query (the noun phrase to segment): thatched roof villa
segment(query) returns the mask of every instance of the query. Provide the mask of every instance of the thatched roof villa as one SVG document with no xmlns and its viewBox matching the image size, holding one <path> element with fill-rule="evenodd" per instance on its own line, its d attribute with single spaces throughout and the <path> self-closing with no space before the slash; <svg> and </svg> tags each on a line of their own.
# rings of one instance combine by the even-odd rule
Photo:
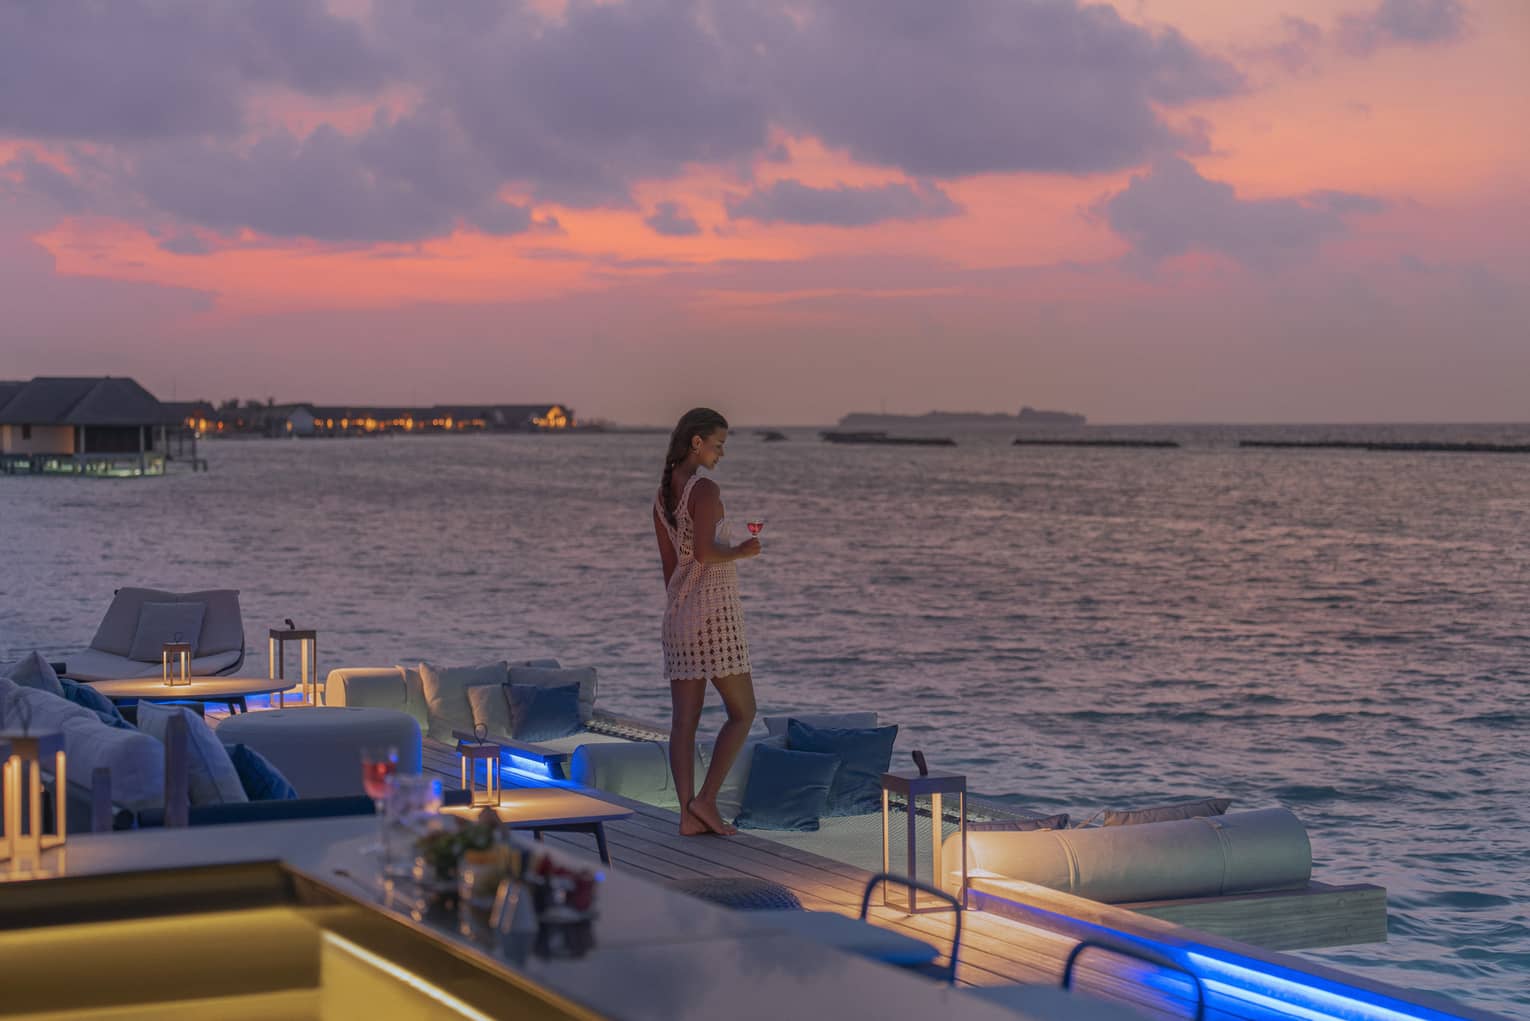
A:
<svg viewBox="0 0 1530 1021">
<path fill-rule="evenodd" d="M 122 377 L 38 377 L 29 381 L 0 383 L 0 463 L 6 471 L 79 472 L 94 474 L 158 474 L 164 471 L 166 430 L 175 420 L 165 406 L 133 379 Z"/>
</svg>

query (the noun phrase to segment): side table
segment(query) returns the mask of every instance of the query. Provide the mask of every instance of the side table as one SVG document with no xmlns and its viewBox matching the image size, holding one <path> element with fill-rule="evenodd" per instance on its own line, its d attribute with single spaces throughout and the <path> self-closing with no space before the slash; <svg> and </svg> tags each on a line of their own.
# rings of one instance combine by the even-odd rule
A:
<svg viewBox="0 0 1530 1021">
<path fill-rule="evenodd" d="M 319 691 L 316 640 L 316 629 L 270 628 L 269 635 L 268 675 L 271 680 L 285 679 L 285 643 L 294 641 L 299 645 L 300 659 L 300 672 L 297 686 L 306 705 L 315 707 L 318 703 Z M 278 693 L 278 707 L 285 708 L 285 694 Z"/>
<path fill-rule="evenodd" d="M 932 885 L 944 889 L 942 822 L 942 796 L 955 793 L 959 800 L 959 828 L 961 852 L 961 884 L 957 898 L 965 908 L 968 879 L 966 784 L 965 775 L 938 771 L 922 775 L 916 771 L 899 771 L 882 773 L 883 872 L 889 872 L 891 863 L 890 794 L 902 794 L 907 799 L 906 836 L 908 878 L 918 879 L 916 827 L 917 798 L 929 796 L 932 825 Z M 906 904 L 892 903 L 888 889 L 895 884 L 883 884 L 883 906 L 905 907 L 910 914 L 949 909 L 945 905 L 923 908 L 918 907 L 916 889 L 907 888 Z"/>
</svg>

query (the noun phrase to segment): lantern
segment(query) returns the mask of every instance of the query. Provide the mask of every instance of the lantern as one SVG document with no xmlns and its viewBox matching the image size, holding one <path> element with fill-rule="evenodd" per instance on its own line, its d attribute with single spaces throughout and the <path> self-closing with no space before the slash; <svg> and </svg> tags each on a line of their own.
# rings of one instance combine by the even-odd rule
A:
<svg viewBox="0 0 1530 1021">
<path fill-rule="evenodd" d="M 470 795 L 470 803 L 472 807 L 500 806 L 501 800 L 499 766 L 501 746 L 486 740 L 487 729 L 481 724 L 474 728 L 475 740 L 469 741 L 459 738 L 456 749 L 461 759 L 461 785 Z M 485 764 L 485 784 L 480 788 L 477 779 L 477 764 L 481 759 Z"/>
<path fill-rule="evenodd" d="M 905 796 L 907 807 L 906 824 L 907 876 L 918 880 L 916 808 L 918 797 L 928 796 L 930 801 L 933 876 L 930 884 L 945 890 L 942 848 L 943 794 L 957 794 L 959 801 L 958 817 L 961 853 L 961 882 L 957 897 L 965 905 L 968 878 L 967 857 L 966 777 L 962 775 L 937 771 L 895 771 L 882 774 L 882 836 L 883 872 L 890 872 L 890 794 L 896 793 Z M 883 886 L 883 906 L 905 907 L 910 914 L 933 910 L 945 910 L 944 906 L 920 908 L 917 903 L 917 890 L 908 887 L 906 904 L 894 904 L 889 900 L 888 885 Z"/>
<path fill-rule="evenodd" d="M 63 735 L 56 733 L 37 735 L 0 733 L 0 755 L 5 756 L 0 772 L 4 801 L 3 821 L 0 825 L 0 858 L 8 858 L 12 872 L 34 871 L 40 867 L 42 852 L 63 844 L 67 835 L 66 816 L 66 768 Z M 56 833 L 49 835 L 42 832 L 44 796 L 51 796 Z M 53 773 L 51 795 L 46 790 L 43 769 L 46 765 Z"/>
<path fill-rule="evenodd" d="M 162 665 L 164 684 L 169 687 L 190 685 L 192 678 L 191 669 L 192 647 L 189 643 L 179 642 L 169 642 L 162 645 Z"/>
</svg>

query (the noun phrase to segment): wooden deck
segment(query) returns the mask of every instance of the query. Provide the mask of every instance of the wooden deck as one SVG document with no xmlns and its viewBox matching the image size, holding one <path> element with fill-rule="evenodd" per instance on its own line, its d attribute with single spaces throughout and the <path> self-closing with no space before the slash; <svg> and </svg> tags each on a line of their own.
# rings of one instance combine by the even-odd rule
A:
<svg viewBox="0 0 1530 1021">
<path fill-rule="evenodd" d="M 864 886 L 872 874 L 856 867 L 743 833 L 731 838 L 681 837 L 676 813 L 602 792 L 599 797 L 634 810 L 632 818 L 605 826 L 614 867 L 661 882 L 699 876 L 744 876 L 773 880 L 792 890 L 807 908 L 857 915 Z M 1045 946 L 1030 946 L 1031 927 L 991 915 L 971 911 L 964 919 L 963 943 L 958 966 L 958 981 L 971 985 L 1058 981 L 1062 962 L 1074 941 L 1060 936 L 1042 941 Z M 953 928 L 950 913 L 909 916 L 896 909 L 881 908 L 878 894 L 870 915 L 876 922 L 948 949 Z M 456 753 L 442 745 L 425 741 L 423 767 L 452 788 L 461 785 Z M 593 852 L 593 840 L 582 835 L 548 834 L 546 840 L 588 854 Z"/>
<path fill-rule="evenodd" d="M 1161 944 L 1224 949 L 1241 956 L 1281 963 L 1276 955 L 1174 923 L 1185 920 L 1183 901 L 1140 906 L 1142 913 L 1036 887 L 1018 902 L 982 898 L 962 915 L 962 939 L 957 974 L 959 986 L 988 986 L 1021 983 L 1058 984 L 1068 957 L 1095 926 L 1130 934 Z M 599 791 L 600 798 L 633 810 L 630 818 L 605 826 L 613 867 L 660 882 L 702 876 L 739 876 L 772 880 L 792 890 L 806 908 L 857 916 L 862 892 L 872 873 L 854 866 L 746 833 L 729 838 L 679 836 L 677 813 Z M 1081 956 L 1074 973 L 1077 989 L 1126 1004 L 1150 1017 L 1185 1018 L 1194 1013 L 1194 985 L 1177 973 L 1107 952 L 1091 951 Z M 953 932 L 953 915 L 947 912 L 913 915 L 881 905 L 877 895 L 870 913 L 871 922 L 934 944 L 945 955 Z M 1206 1018 L 1264 1021 L 1292 1016 L 1252 1001 L 1219 994 L 1209 999 Z M 423 767 L 450 788 L 460 787 L 459 761 L 453 749 L 426 739 L 423 749 Z M 1325 888 L 1316 883 L 1305 909 L 1339 894 L 1374 907 L 1379 895 L 1384 919 L 1384 892 L 1378 888 Z M 1407 992 L 1301 962 L 1300 969 L 1362 989 L 1407 997 Z M 549 833 L 545 839 L 558 846 L 593 856 L 595 842 L 585 835 Z M 1302 914 L 1300 893 L 1293 901 L 1295 914 Z M 535 778 L 517 777 L 522 785 L 536 785 Z M 1220 911 L 1237 913 L 1238 905 L 1231 903 Z M 1467 1009 L 1462 1016 L 1485 1016 Z"/>
</svg>

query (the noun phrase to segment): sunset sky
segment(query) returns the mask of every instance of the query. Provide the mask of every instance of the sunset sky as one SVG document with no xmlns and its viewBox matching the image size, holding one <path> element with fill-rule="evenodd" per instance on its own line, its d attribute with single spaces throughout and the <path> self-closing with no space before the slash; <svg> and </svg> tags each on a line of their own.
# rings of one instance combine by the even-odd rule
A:
<svg viewBox="0 0 1530 1021">
<path fill-rule="evenodd" d="M 0 0 L 0 376 L 131 374 L 160 397 L 338 402 L 567 402 L 583 416 L 662 424 L 693 404 L 712 404 L 740 423 L 827 423 L 852 410 L 1017 410 L 1022 404 L 1081 411 L 1097 422 L 1530 421 L 1530 2 L 1518 0 L 1122 0 L 699 0 L 111 2 Z"/>
</svg>

